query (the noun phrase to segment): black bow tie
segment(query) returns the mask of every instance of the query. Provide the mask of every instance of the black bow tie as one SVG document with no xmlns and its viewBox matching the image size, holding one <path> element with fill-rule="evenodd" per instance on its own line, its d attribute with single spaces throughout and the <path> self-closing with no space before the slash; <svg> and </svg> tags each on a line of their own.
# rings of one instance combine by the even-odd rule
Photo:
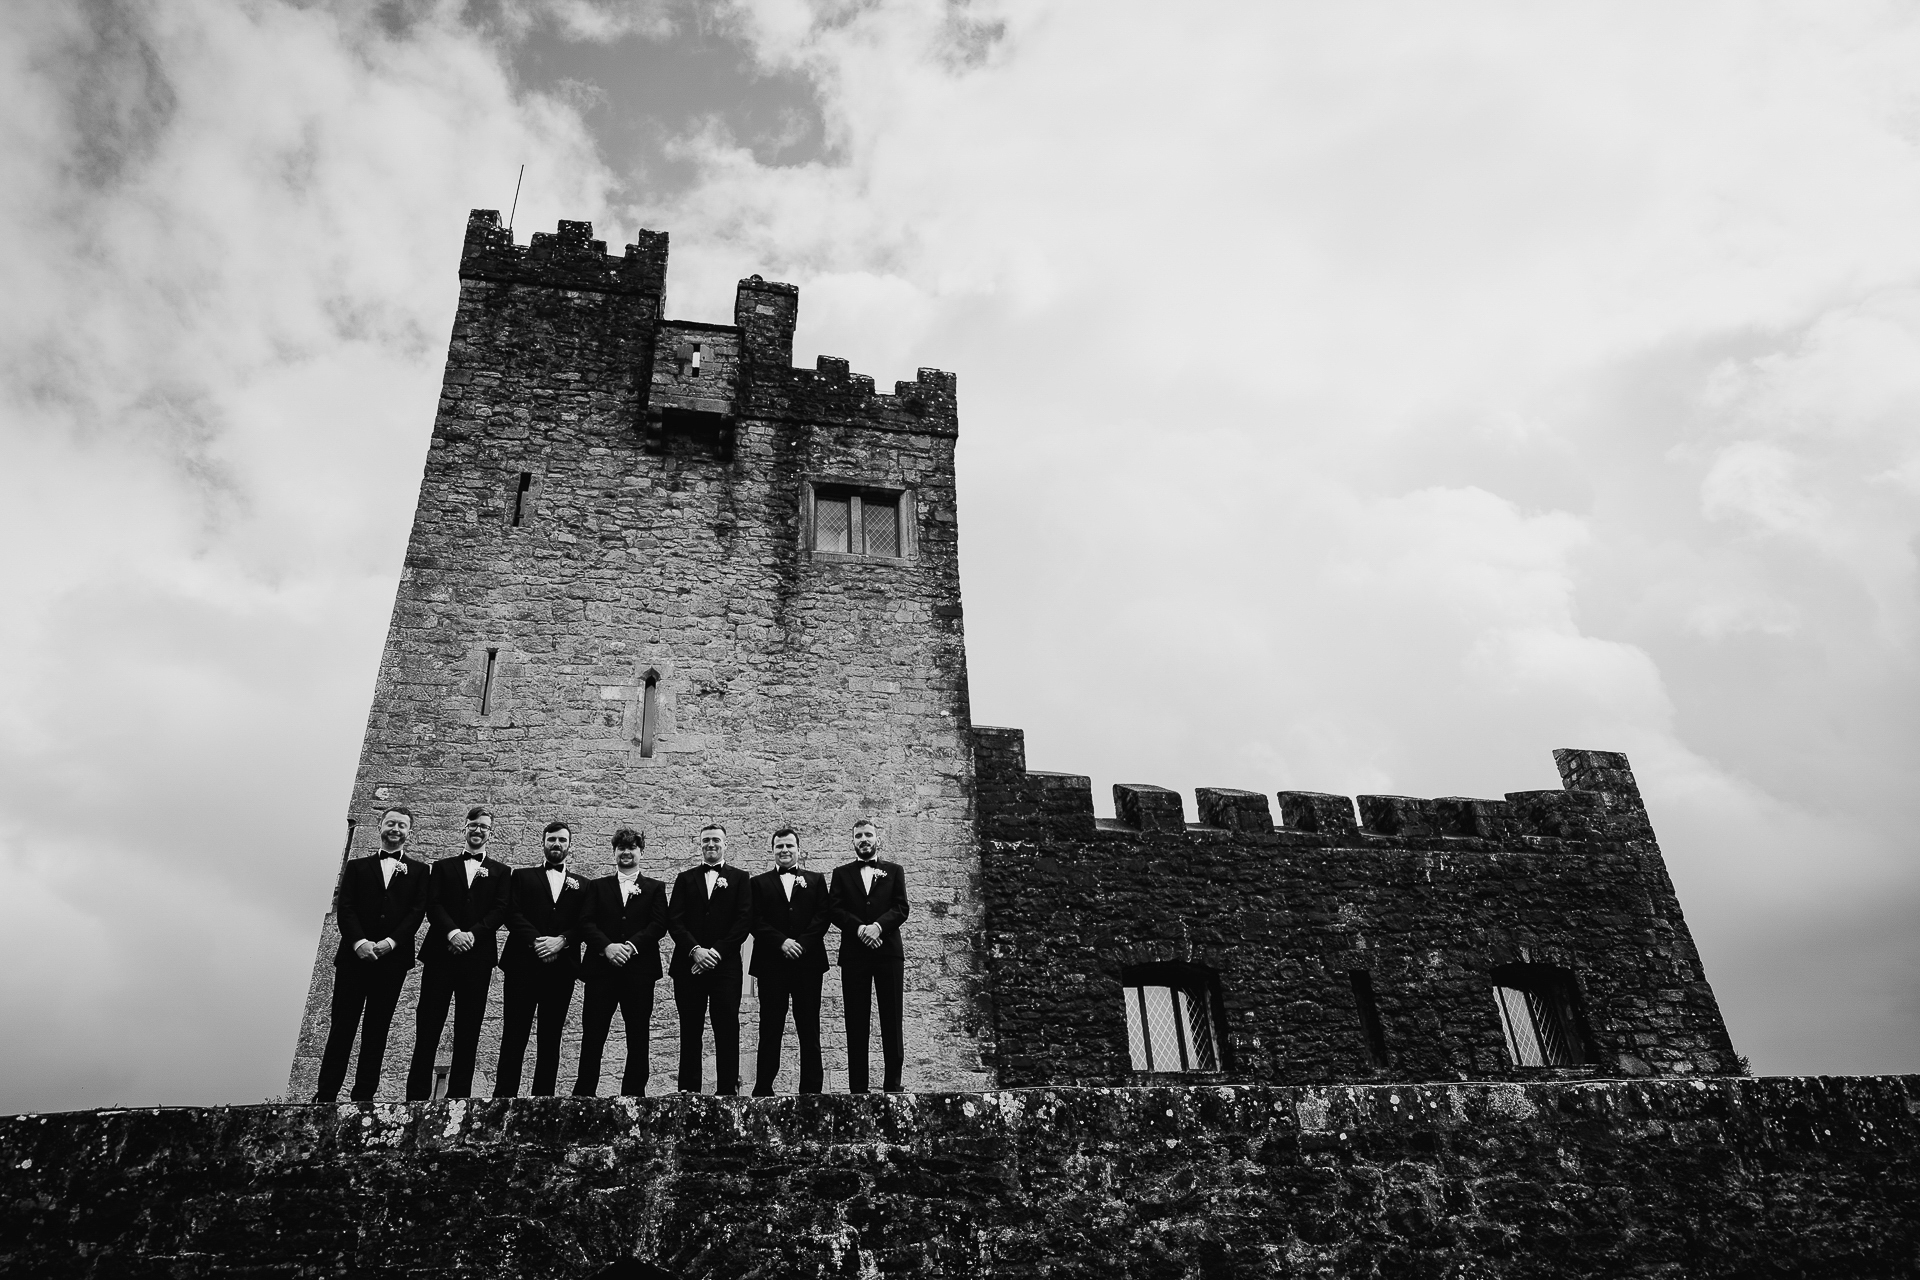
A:
<svg viewBox="0 0 1920 1280">
<path fill-rule="evenodd" d="M 403 859 L 404 850 L 396 850 L 392 851 L 386 850 L 382 850 L 380 856 L 383 858 L 391 858 L 397 860 Z"/>
<path fill-rule="evenodd" d="M 779 874 L 798 877 L 801 874 L 799 868 L 781 868 Z"/>
<path fill-rule="evenodd" d="M 485 857 L 484 851 L 476 851 L 468 850 L 463 855 L 466 859 L 476 861 L 483 861 Z"/>
<path fill-rule="evenodd" d="M 857 865 L 864 867 L 873 867 L 877 865 L 877 860 L 870 858 L 857 858 Z"/>
</svg>

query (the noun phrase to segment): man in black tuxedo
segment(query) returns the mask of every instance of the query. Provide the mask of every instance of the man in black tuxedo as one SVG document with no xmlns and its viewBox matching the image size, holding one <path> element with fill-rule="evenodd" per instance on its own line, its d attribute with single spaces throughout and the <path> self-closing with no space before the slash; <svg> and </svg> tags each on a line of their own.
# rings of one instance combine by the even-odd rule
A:
<svg viewBox="0 0 1920 1280">
<path fill-rule="evenodd" d="M 847 1037 L 849 1092 L 867 1093 L 869 1078 L 868 1046 L 871 1004 L 878 1004 L 884 1067 L 883 1088 L 888 1092 L 901 1092 L 904 1059 L 903 1022 L 904 950 L 898 933 L 910 910 L 904 872 L 897 863 L 878 859 L 879 836 L 873 822 L 862 820 L 851 830 L 855 860 L 834 869 L 830 888 L 832 921 L 841 928 L 840 963 Z"/>
<path fill-rule="evenodd" d="M 466 815 L 465 852 L 433 864 L 427 906 L 429 928 L 419 951 L 423 971 L 417 1013 L 417 1037 L 405 1095 L 411 1101 L 432 1097 L 435 1062 L 450 1003 L 454 1009 L 454 1041 L 445 1097 L 466 1099 L 471 1093 L 480 1030 L 499 953 L 497 931 L 506 920 L 512 868 L 486 854 L 494 819 L 489 810 L 475 806 Z"/>
<path fill-rule="evenodd" d="M 643 1096 L 649 1075 L 649 1045 L 655 981 L 661 976 L 658 943 L 668 928 L 665 884 L 640 873 L 637 856 L 644 847 L 644 834 L 622 826 L 612 837 L 617 873 L 591 882 L 581 923 L 587 949 L 582 969 L 585 986 L 583 1037 L 574 1096 L 593 1096 L 597 1093 L 602 1058 L 616 1004 L 621 1013 L 628 1051 L 620 1093 Z"/>
<path fill-rule="evenodd" d="M 512 872 L 507 918 L 509 937 L 500 962 L 505 975 L 501 1051 L 494 1097 L 513 1097 L 518 1091 L 528 1037 L 537 1014 L 538 1032 L 532 1096 L 552 1096 L 556 1087 L 560 1044 L 578 973 L 581 932 L 580 918 L 587 898 L 582 881 L 568 870 L 571 834 L 568 824 L 555 820 L 542 829 L 544 865 Z"/>
<path fill-rule="evenodd" d="M 669 906 L 669 928 L 676 943 L 670 965 L 681 1036 L 677 1087 L 684 1092 L 701 1091 L 703 1024 L 711 1020 L 716 1064 L 716 1093 L 733 1094 L 738 1088 L 738 1016 L 742 982 L 739 949 L 748 933 L 750 910 L 747 874 L 725 864 L 725 828 L 712 823 L 697 834 L 701 863 L 681 873 L 675 881 Z"/>
<path fill-rule="evenodd" d="M 378 1088 L 390 1024 L 407 973 L 414 964 L 416 936 L 426 909 L 429 871 L 426 863 L 405 856 L 413 816 L 405 806 L 392 806 L 381 814 L 380 854 L 348 861 L 342 871 L 335 913 L 340 933 L 327 1041 L 322 1056 L 315 1102 L 337 1102 L 358 1023 L 360 1034 L 360 1051 L 351 1100 L 371 1102 Z"/>
<path fill-rule="evenodd" d="M 757 979 L 760 1013 L 755 1096 L 770 1096 L 779 1067 L 787 1011 L 790 1004 L 800 1055 L 799 1093 L 819 1093 L 823 1079 L 819 1024 L 822 982 L 828 963 L 823 939 L 829 924 L 829 894 L 824 875 L 799 868 L 799 842 L 793 829 L 781 826 L 769 838 L 776 869 L 754 876 L 750 882 L 750 927 L 754 942 L 750 973 Z"/>
</svg>

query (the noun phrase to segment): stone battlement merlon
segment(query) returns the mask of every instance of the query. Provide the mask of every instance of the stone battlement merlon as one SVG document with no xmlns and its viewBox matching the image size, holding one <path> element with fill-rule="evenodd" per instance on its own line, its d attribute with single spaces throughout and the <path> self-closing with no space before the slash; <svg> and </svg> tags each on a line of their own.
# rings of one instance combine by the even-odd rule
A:
<svg viewBox="0 0 1920 1280">
<path fill-rule="evenodd" d="M 1223 787 L 1196 787 L 1197 822 L 1188 822 L 1181 793 L 1149 783 L 1114 784 L 1115 820 L 1095 818 L 1091 779 L 1084 775 L 1026 770 L 1023 730 L 977 725 L 973 729 L 983 831 L 990 839 L 1006 841 L 1086 838 L 1101 834 L 1174 833 L 1198 838 L 1227 833 L 1265 837 L 1279 844 L 1417 847 L 1459 852 L 1536 850 L 1566 843 L 1653 843 L 1653 834 L 1626 756 L 1612 752 L 1558 748 L 1554 753 L 1564 788 L 1507 793 L 1502 799 L 1365 795 L 1354 797 L 1307 791 L 1276 791 L 1280 822 L 1276 823 L 1265 794 Z"/>
<path fill-rule="evenodd" d="M 703 332 L 731 338 L 738 355 L 737 367 L 728 360 L 729 389 L 702 391 L 699 400 L 725 403 L 725 409 L 703 408 L 731 421 L 746 418 L 846 427 L 900 434 L 954 436 L 958 433 L 956 380 L 954 374 L 923 366 L 912 380 L 896 381 L 892 393 L 878 392 L 873 377 L 851 372 L 847 360 L 821 355 L 812 370 L 793 367 L 793 339 L 799 307 L 799 287 L 754 275 L 738 282 L 732 326 L 660 318 L 668 256 L 668 235 L 642 230 L 621 256 L 608 255 L 605 241 L 594 239 L 592 223 L 562 220 L 554 233 L 536 232 L 525 246 L 517 245 L 495 210 L 471 211 L 459 272 L 461 279 L 650 298 L 661 336 Z M 653 413 L 685 409 L 672 388 L 654 388 L 666 391 L 664 402 L 649 406 Z"/>
<path fill-rule="evenodd" d="M 606 242 L 592 238 L 592 223 L 561 220 L 554 233 L 535 232 L 526 246 L 515 245 L 510 229 L 502 227 L 497 210 L 475 209 L 469 216 L 459 272 L 462 279 L 534 285 L 580 291 L 660 297 L 664 291 L 668 252 L 668 234 L 642 230 L 618 257 L 606 253 Z"/>
<path fill-rule="evenodd" d="M 741 343 L 740 411 L 742 416 L 825 424 L 924 435 L 958 435 L 956 377 L 939 369 L 921 367 L 912 381 L 896 381 L 892 395 L 876 391 L 873 377 L 851 372 L 847 359 L 821 355 L 812 371 L 793 367 L 793 339 L 799 307 L 799 289 L 792 284 L 768 281 L 756 275 L 738 282 L 734 316 Z"/>
</svg>

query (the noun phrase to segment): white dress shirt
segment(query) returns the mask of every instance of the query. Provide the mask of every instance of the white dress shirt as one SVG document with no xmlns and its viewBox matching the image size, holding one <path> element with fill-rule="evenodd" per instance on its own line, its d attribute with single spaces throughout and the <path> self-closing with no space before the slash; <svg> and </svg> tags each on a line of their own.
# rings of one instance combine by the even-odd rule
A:
<svg viewBox="0 0 1920 1280">
<path fill-rule="evenodd" d="M 565 868 L 555 869 L 549 868 L 546 873 L 553 899 L 556 903 L 562 892 L 567 874 Z"/>
</svg>

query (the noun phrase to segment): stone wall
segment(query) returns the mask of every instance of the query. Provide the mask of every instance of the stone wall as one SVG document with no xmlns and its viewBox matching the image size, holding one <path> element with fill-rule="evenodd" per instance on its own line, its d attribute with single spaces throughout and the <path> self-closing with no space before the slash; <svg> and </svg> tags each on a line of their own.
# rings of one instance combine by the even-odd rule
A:
<svg viewBox="0 0 1920 1280">
<path fill-rule="evenodd" d="M 35 1277 L 363 1276 L 588 1277 L 635 1256 L 677 1277 L 1198 1277 L 1673 1277 L 1906 1277 L 1920 1272 L 1920 1077 L 1843 1079 L 1714 1079 L 1512 1084 L 1029 1090 L 1009 1093 L 758 1099 L 565 1100 L 79 1113 L 0 1119 L 0 1273 Z"/>
<path fill-rule="evenodd" d="M 765 870 L 768 833 L 783 822 L 799 828 L 809 865 L 825 871 L 850 856 L 846 833 L 858 817 L 880 824 L 884 853 L 905 865 L 914 912 L 906 928 L 909 1088 L 979 1087 L 978 883 L 953 468 L 957 418 L 953 377 L 930 369 L 886 395 L 832 357 L 811 371 L 791 367 L 797 290 L 756 278 L 741 282 L 733 327 L 663 321 L 667 237 L 648 233 L 616 258 L 579 222 L 516 248 L 484 211 L 471 222 L 439 410 L 351 802 L 356 857 L 372 851 L 380 807 L 398 801 L 415 810 L 415 852 L 431 859 L 459 853 L 464 810 L 485 803 L 496 813 L 494 852 L 513 865 L 537 865 L 540 827 L 555 817 L 573 823 L 577 872 L 611 873 L 610 834 L 624 824 L 647 832 L 643 871 L 667 881 L 695 860 L 693 834 L 708 820 L 727 825 L 735 864 Z M 888 558 L 810 553 L 804 499 L 814 479 L 904 491 L 909 555 Z M 324 1034 L 336 934 L 324 924 L 289 1096 L 310 1097 Z M 399 1097 L 412 1044 L 415 972 L 395 1021 L 380 1097 Z M 670 1087 L 677 1040 L 669 980 L 656 988 L 654 1088 Z M 830 1088 L 845 1084 L 837 976 L 828 975 L 825 1017 Z M 498 980 L 475 1088 L 488 1092 L 497 1057 Z M 657 731 L 646 754 L 640 711 L 647 673 L 657 675 Z M 743 1079 L 752 1083 L 754 1005 L 751 981 L 743 1010 Z M 611 1091 L 625 1061 L 617 1033 L 601 1081 Z M 574 1036 L 562 1057 L 563 1088 L 573 1073 Z M 701 342 L 699 372 L 679 353 Z"/>
<path fill-rule="evenodd" d="M 1112 1083 L 1137 1079 L 1124 1012 L 1123 967 L 1147 962 L 1192 962 L 1216 971 L 1227 1025 L 1219 1079 L 1276 1083 L 1380 1079 L 1430 1080 L 1519 1078 L 1531 1071 L 1513 1066 L 1492 988 L 1494 967 L 1515 962 L 1557 965 L 1575 975 L 1591 1060 L 1569 1074 L 1700 1075 L 1740 1070 L 1624 756 L 1606 752 L 1556 751 L 1566 790 L 1512 794 L 1504 800 L 1360 796 L 1358 824 L 1347 797 L 1280 792 L 1281 827 L 1260 793 L 1200 788 L 1201 823 L 1187 824 L 1179 793 L 1146 785 L 1115 786 L 1117 821 L 1096 821 L 1087 777 L 1027 771 L 1019 730 L 975 729 L 988 907 L 988 966 L 1000 1082 L 1006 1086 Z M 1351 973 L 1368 973 L 1384 1039 L 1384 1063 L 1370 1050 Z"/>
</svg>

